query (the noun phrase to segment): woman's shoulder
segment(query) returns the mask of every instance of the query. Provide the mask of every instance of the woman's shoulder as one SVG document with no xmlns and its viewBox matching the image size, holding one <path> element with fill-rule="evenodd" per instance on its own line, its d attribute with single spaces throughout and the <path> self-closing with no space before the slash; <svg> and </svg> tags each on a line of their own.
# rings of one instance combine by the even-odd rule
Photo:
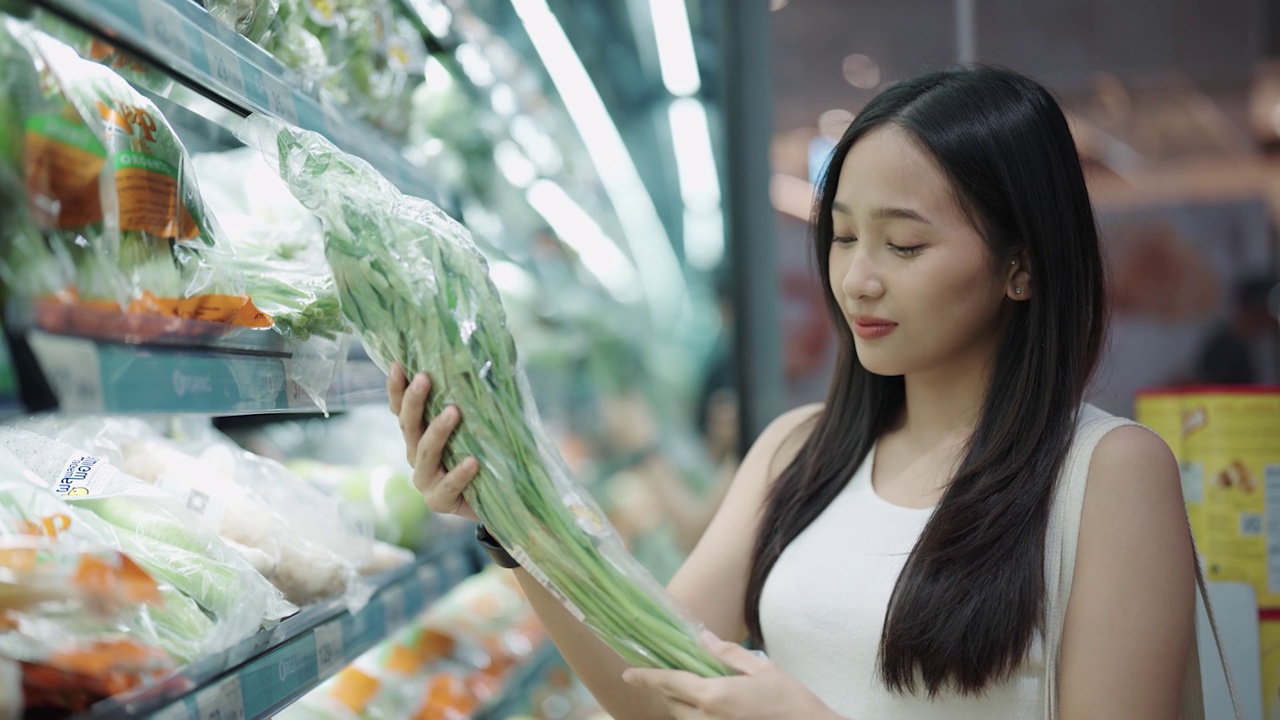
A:
<svg viewBox="0 0 1280 720">
<path fill-rule="evenodd" d="M 1119 467 L 1147 464 L 1151 468 L 1167 472 L 1171 468 L 1176 471 L 1177 465 L 1172 452 L 1165 440 L 1154 431 L 1132 420 L 1114 415 L 1087 403 L 1082 406 L 1076 432 L 1081 435 L 1089 423 L 1096 422 L 1112 424 L 1096 442 L 1089 465 L 1091 477 L 1097 471 L 1108 474 Z"/>
<path fill-rule="evenodd" d="M 807 440 L 824 407 L 823 403 L 813 403 L 794 408 L 779 415 L 763 430 L 753 444 L 744 462 L 753 464 L 764 470 L 763 475 L 767 478 L 774 478 L 794 459 Z"/>
</svg>

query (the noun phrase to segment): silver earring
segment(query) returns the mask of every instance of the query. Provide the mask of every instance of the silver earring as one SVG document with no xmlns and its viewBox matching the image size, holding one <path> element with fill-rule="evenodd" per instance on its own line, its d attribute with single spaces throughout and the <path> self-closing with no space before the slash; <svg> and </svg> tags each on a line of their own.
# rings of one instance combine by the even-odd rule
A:
<svg viewBox="0 0 1280 720">
<path fill-rule="evenodd" d="M 1022 288 L 1020 287 L 1016 287 L 1015 290 L 1015 294 L 1019 294 L 1018 295 L 1022 294 Z"/>
</svg>

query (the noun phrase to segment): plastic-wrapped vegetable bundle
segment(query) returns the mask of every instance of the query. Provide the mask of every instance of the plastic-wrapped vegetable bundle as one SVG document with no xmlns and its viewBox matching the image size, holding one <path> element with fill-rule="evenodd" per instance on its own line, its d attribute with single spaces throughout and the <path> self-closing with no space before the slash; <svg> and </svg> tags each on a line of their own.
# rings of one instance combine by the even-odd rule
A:
<svg viewBox="0 0 1280 720">
<path fill-rule="evenodd" d="M 373 542 L 366 530 L 346 521 L 337 501 L 324 495 L 279 464 L 242 450 L 228 440 L 213 442 L 211 429 L 205 438 L 180 444 L 167 438 L 142 419 L 109 417 L 48 418 L 26 423 L 23 428 L 85 450 L 197 510 L 201 523 L 236 548 L 291 601 L 302 606 L 341 595 L 353 610 L 363 606 L 373 589 L 360 579 L 359 570 L 379 562 L 377 570 L 388 570 L 412 560 L 412 556 Z"/>
<path fill-rule="evenodd" d="M 428 413 L 432 418 L 448 404 L 458 404 L 465 420 L 450 446 L 450 464 L 470 454 L 480 460 L 480 473 L 465 496 L 493 534 L 578 617 L 623 658 L 638 666 L 677 668 L 708 676 L 727 674 L 727 670 L 699 644 L 693 622 L 681 613 L 655 580 L 627 552 L 597 506 L 571 478 L 545 436 L 526 387 L 498 295 L 487 274 L 486 262 L 463 228 L 426 200 L 403 196 L 365 162 L 343 154 L 318 135 L 254 115 L 240 131 L 245 141 L 268 154 L 297 198 L 323 219 L 326 236 L 326 254 L 337 280 L 344 312 L 361 334 L 366 349 L 384 366 L 396 360 L 410 373 L 426 371 L 436 379 Z"/>
<path fill-rule="evenodd" d="M 168 495 L 128 475 L 106 461 L 57 440 L 9 426 L 0 426 L 0 445 L 14 455 L 42 485 L 87 519 L 92 515 L 99 533 L 110 538 L 110 546 L 122 551 L 154 577 L 186 595 L 212 617 L 212 624 L 198 609 L 194 614 L 183 611 L 181 604 L 173 603 L 174 623 L 184 619 L 197 624 L 202 617 L 207 624 L 199 636 L 201 655 L 222 650 L 297 610 L 238 553 L 203 526 L 195 514 Z"/>
<path fill-rule="evenodd" d="M 15 691 L 26 712 L 35 715 L 85 710 L 94 701 L 138 686 L 172 671 L 176 666 L 173 658 L 162 649 L 147 621 L 166 599 L 155 581 L 123 555 L 98 545 L 46 534 L 44 526 L 57 524 L 54 530 L 62 535 L 73 521 L 65 514 L 39 518 L 17 513 L 19 533 L 6 526 L 0 533 L 0 656 L 19 661 L 21 678 Z M 14 521 L 8 490 L 45 492 L 33 486 L 20 487 L 21 481 L 0 480 L 0 516 Z"/>
<path fill-rule="evenodd" d="M 46 296 L 61 290 L 74 281 L 74 267 L 61 261 L 52 253 L 27 213 L 24 199 L 23 163 L 25 139 L 25 120 L 40 102 L 40 80 L 30 56 L 4 22 L 0 22 L 0 282 L 9 293 L 25 297 Z"/>
<path fill-rule="evenodd" d="M 62 300 L 75 299 L 101 310 L 194 319 L 256 327 L 270 327 L 271 319 L 256 309 L 244 293 L 243 279 L 225 259 L 230 254 L 204 207 L 185 152 L 176 135 L 153 104 L 107 67 L 80 58 L 71 47 L 10 19 L 8 29 L 28 53 L 41 79 L 42 96 L 28 104 L 23 162 L 28 204 L 33 220 L 45 231 L 53 256 L 74 268 L 74 285 L 58 295 Z"/>
<path fill-rule="evenodd" d="M 237 150 L 196 155 L 192 161 L 198 175 L 204 179 L 202 187 L 205 203 L 218 219 L 234 252 L 233 262 L 245 278 L 246 290 L 256 306 L 273 318 L 275 331 L 302 341 L 314 336 L 336 341 L 349 329 L 341 313 L 335 282 L 324 258 L 320 224 L 313 214 L 301 206 L 255 151 L 244 147 Z"/>
<path fill-rule="evenodd" d="M 224 640 L 212 622 L 192 599 L 167 583 L 158 585 L 154 594 L 145 595 L 150 602 L 123 602 L 138 588 L 135 583 L 154 584 L 153 576 L 141 571 L 141 579 L 122 563 L 116 562 L 111 574 L 103 575 L 103 579 L 120 578 L 114 586 L 94 585 L 77 593 L 74 584 L 60 583 L 58 597 L 51 598 L 38 589 L 36 599 L 28 595 L 27 600 L 46 598 L 69 602 L 92 603 L 97 610 L 112 608 L 116 619 L 107 625 L 82 612 L 53 616 L 51 608 L 40 606 L 41 615 L 25 617 L 25 638 L 10 637 L 0 639 L 0 652 L 16 657 L 18 649 L 52 633 L 64 636 L 77 633 L 88 640 L 110 637 L 108 630 L 121 629 L 141 645 L 161 647 L 174 659 L 184 663 L 220 648 Z M 0 541 L 8 543 L 38 539 L 59 541 L 61 549 L 39 548 L 37 559 L 48 565 L 76 561 L 75 578 L 91 580 L 80 572 L 81 549 L 110 548 L 121 549 L 114 527 L 92 514 L 67 505 L 40 484 L 12 454 L 0 447 L 0 469 L 5 475 L 0 481 Z M 19 589 L 13 588 L 3 594 L 11 603 L 19 599 Z M 51 623 L 57 626 L 57 632 L 47 629 Z M 91 592 L 95 598 L 82 597 Z"/>
</svg>

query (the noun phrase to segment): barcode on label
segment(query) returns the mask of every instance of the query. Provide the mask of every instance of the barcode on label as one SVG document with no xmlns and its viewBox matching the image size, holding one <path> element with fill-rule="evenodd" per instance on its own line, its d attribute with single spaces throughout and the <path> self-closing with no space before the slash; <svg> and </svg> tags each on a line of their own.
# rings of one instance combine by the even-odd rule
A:
<svg viewBox="0 0 1280 720">
<path fill-rule="evenodd" d="M 28 342 L 42 369 L 58 398 L 60 409 L 67 411 L 84 412 L 101 411 L 105 409 L 105 397 L 98 352 L 94 342 L 86 339 L 58 336 L 38 331 L 28 333 Z"/>
<path fill-rule="evenodd" d="M 433 597 L 440 593 L 440 573 L 438 568 L 433 565 L 421 565 L 417 570 L 417 577 L 419 582 L 423 588 L 423 592 L 429 597 Z"/>
<path fill-rule="evenodd" d="M 227 86 L 229 90 L 240 96 L 246 96 L 246 83 L 240 67 L 240 62 L 237 56 L 213 37 L 206 34 L 204 41 L 204 46 L 210 75 Z"/>
<path fill-rule="evenodd" d="M 1266 465 L 1263 469 L 1263 486 L 1266 514 L 1266 537 L 1268 590 L 1273 593 L 1280 593 L 1280 465 Z"/>
<path fill-rule="evenodd" d="M 157 46 L 190 63 L 190 52 L 182 18 L 179 16 L 178 12 L 163 2 L 149 0 L 139 2 L 139 10 L 147 37 Z"/>
<path fill-rule="evenodd" d="M 203 691 L 197 695 L 196 700 L 198 715 L 198 720 L 244 720 L 244 708 L 239 675 L 232 675 L 217 685 Z"/>
<path fill-rule="evenodd" d="M 178 701 L 152 716 L 153 720 L 191 720 L 190 712 L 184 702 Z"/>
<path fill-rule="evenodd" d="M 387 632 L 391 633 L 403 625 L 405 618 L 404 593 L 402 588 L 398 586 L 391 586 L 384 591 L 381 596 L 384 609 L 384 620 Z"/>
<path fill-rule="evenodd" d="M 525 551 L 520 546 L 514 546 L 511 551 L 511 555 L 519 562 L 522 568 L 532 576 L 558 600 L 579 622 L 585 622 L 585 614 L 573 602 L 551 583 L 548 577 L 534 564 Z"/>
<path fill-rule="evenodd" d="M 294 125 L 298 124 L 298 116 L 291 89 L 280 81 L 270 76 L 264 76 L 263 84 L 268 104 L 268 109 L 280 119 Z"/>
<path fill-rule="evenodd" d="M 337 673 L 345 664 L 343 655 L 344 649 L 343 644 L 342 627 L 340 621 L 332 621 L 317 628 L 314 632 L 316 647 L 318 677 L 327 679 Z"/>
</svg>

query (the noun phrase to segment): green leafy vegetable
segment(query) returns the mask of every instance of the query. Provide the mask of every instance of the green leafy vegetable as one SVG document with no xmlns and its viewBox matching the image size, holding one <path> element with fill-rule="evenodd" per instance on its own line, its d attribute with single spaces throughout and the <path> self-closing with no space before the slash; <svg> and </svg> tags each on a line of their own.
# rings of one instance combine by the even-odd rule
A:
<svg viewBox="0 0 1280 720">
<path fill-rule="evenodd" d="M 584 490 L 575 484 L 543 436 L 517 361 L 516 347 L 505 325 L 505 314 L 485 262 L 466 230 L 425 200 L 403 196 L 365 162 L 343 154 L 318 135 L 254 115 L 240 133 L 271 158 L 297 198 L 323 219 L 326 255 L 337 280 L 343 311 L 360 333 L 367 350 L 384 364 L 396 360 L 410 373 L 426 371 L 436 380 L 427 414 L 431 418 L 450 403 L 461 407 L 464 421 L 449 447 L 449 463 L 475 455 L 482 470 L 465 495 L 492 533 L 601 638 L 625 659 L 638 666 L 684 669 L 709 677 L 729 672 L 699 644 L 694 629 L 646 571 L 623 550 L 620 540 Z"/>
</svg>

